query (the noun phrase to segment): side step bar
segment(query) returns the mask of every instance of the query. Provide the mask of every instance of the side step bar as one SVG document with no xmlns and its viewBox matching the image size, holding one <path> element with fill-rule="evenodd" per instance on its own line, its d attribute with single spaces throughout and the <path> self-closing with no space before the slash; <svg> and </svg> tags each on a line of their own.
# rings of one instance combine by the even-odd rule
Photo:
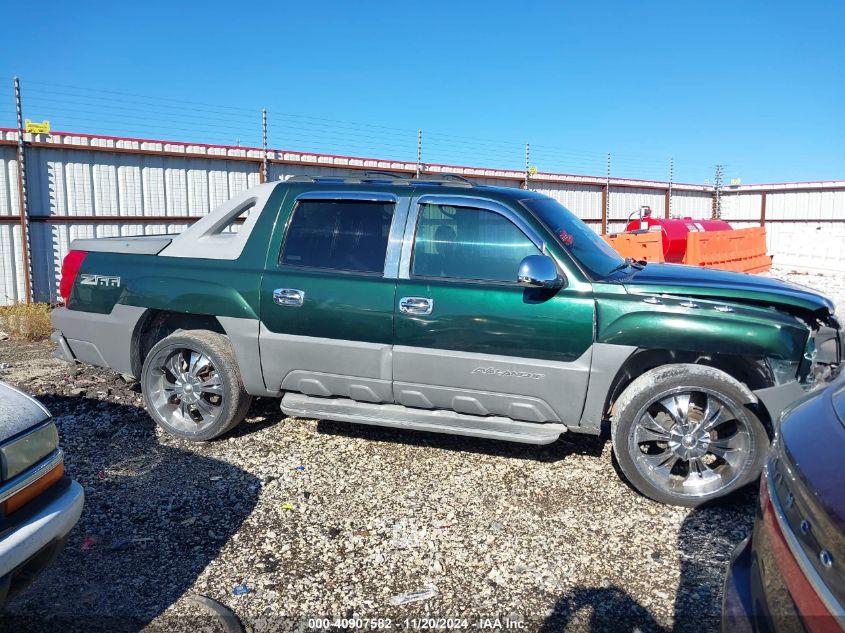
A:
<svg viewBox="0 0 845 633">
<path fill-rule="evenodd" d="M 432 410 L 411 408 L 400 405 L 361 402 L 343 398 L 328 398 L 314 397 L 288 391 L 282 398 L 281 409 L 286 415 L 307 418 L 327 419 L 372 425 L 495 439 L 538 445 L 552 443 L 567 430 L 565 425 L 558 423 L 537 423 L 518 421 L 507 417 L 470 415 L 444 410 Z"/>
</svg>

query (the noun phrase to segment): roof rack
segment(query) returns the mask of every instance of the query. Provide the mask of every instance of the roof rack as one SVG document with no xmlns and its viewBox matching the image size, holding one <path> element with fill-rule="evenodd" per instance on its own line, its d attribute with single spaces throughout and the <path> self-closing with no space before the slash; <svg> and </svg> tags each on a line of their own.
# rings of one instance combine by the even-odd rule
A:
<svg viewBox="0 0 845 633">
<path fill-rule="evenodd" d="M 447 173 L 426 175 L 419 178 L 412 177 L 385 171 L 368 170 L 363 172 L 361 176 L 321 176 L 299 175 L 291 176 L 286 182 L 336 183 L 343 184 L 386 183 L 400 185 L 415 185 L 419 184 L 464 187 L 475 187 L 474 183 L 464 177 L 457 174 Z"/>
<path fill-rule="evenodd" d="M 419 180 L 427 182 L 442 183 L 447 182 L 453 184 L 473 187 L 475 184 L 465 177 L 457 174 L 449 173 L 441 173 L 428 176 L 422 176 Z"/>
<path fill-rule="evenodd" d="M 299 175 L 288 178 L 285 182 L 298 182 L 331 183 L 353 185 L 368 183 L 382 183 L 394 185 L 436 185 L 458 187 L 476 187 L 474 182 L 458 174 L 428 174 L 419 178 L 398 174 L 388 171 L 379 171 L 367 170 L 359 176 L 317 176 Z"/>
</svg>

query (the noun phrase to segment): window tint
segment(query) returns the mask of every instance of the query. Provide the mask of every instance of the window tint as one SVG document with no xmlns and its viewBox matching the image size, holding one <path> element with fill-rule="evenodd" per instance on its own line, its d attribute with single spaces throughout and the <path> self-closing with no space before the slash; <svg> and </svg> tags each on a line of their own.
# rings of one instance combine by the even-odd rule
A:
<svg viewBox="0 0 845 633">
<path fill-rule="evenodd" d="M 423 205 L 421 210 L 414 245 L 412 271 L 415 276 L 455 278 L 515 282 L 520 261 L 526 256 L 541 253 L 521 230 L 506 218 L 498 213 L 480 209 L 435 205 Z"/>
<path fill-rule="evenodd" d="M 301 201 L 296 207 L 289 226 L 281 259 L 282 264 L 317 268 L 374 273 L 383 271 L 387 244 L 394 204 L 363 201 Z"/>
</svg>

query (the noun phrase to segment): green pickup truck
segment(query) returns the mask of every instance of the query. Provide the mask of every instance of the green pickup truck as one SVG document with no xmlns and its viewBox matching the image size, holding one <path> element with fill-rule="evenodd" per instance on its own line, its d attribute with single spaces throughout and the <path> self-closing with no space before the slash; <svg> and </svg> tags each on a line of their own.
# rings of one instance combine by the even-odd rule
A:
<svg viewBox="0 0 845 633">
<path fill-rule="evenodd" d="M 60 358 L 103 366 L 139 379 L 150 415 L 169 433 L 188 440 L 208 440 L 229 431 L 245 417 L 253 396 L 278 397 L 284 414 L 538 444 L 551 443 L 567 431 L 597 435 L 608 420 L 616 460 L 629 482 L 646 496 L 671 504 L 697 505 L 746 485 L 759 475 L 773 424 L 788 404 L 837 373 L 843 338 L 830 300 L 806 288 L 752 275 L 624 260 L 559 202 L 532 191 L 474 185 L 460 178 L 416 179 L 364 172 L 359 178 L 301 177 L 260 185 L 227 202 L 180 234 L 76 240 L 63 263 L 60 291 L 67 306 L 53 311 L 54 338 Z"/>
</svg>

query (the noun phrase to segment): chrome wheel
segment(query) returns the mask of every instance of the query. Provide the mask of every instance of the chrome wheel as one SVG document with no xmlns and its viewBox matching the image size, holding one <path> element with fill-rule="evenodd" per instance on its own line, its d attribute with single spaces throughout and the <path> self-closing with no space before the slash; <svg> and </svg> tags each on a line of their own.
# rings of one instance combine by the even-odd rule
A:
<svg viewBox="0 0 845 633">
<path fill-rule="evenodd" d="M 150 403 L 159 417 L 170 426 L 180 431 L 192 434 L 200 433 L 215 423 L 224 411 L 224 385 L 221 377 L 208 355 L 195 350 L 184 348 L 176 349 L 166 348 L 158 351 L 151 360 L 151 370 L 146 375 L 147 379 L 144 389 Z"/>
<path fill-rule="evenodd" d="M 635 415 L 628 443 L 631 458 L 638 472 L 655 487 L 671 494 L 692 497 L 708 496 L 730 487 L 745 475 L 754 445 L 753 431 L 746 416 L 714 392 L 705 389 L 679 388 L 657 395 Z"/>
</svg>

